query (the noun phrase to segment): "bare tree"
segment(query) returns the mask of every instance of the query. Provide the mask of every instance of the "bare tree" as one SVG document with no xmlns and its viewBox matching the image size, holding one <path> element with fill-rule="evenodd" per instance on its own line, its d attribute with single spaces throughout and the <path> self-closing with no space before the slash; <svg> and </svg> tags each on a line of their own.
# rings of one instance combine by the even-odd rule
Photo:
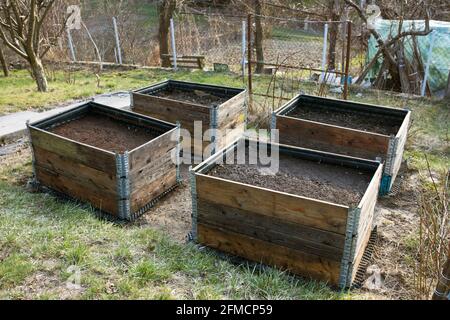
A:
<svg viewBox="0 0 450 320">
<path fill-rule="evenodd" d="M 46 19 L 49 15 L 56 0 L 0 0 L 0 37 L 6 45 L 15 53 L 28 62 L 37 85 L 38 91 L 44 92 L 48 90 L 48 85 L 47 80 L 42 62 L 42 58 L 50 48 L 50 46 L 42 46 L 43 41 L 42 30 Z M 65 27 L 61 26 L 61 33 Z"/>
<path fill-rule="evenodd" d="M 3 44 L 1 44 L 0 47 L 0 63 L 2 67 L 5 78 L 9 76 L 9 71 L 8 67 L 3 50 Z"/>
<path fill-rule="evenodd" d="M 164 58 L 164 54 L 169 54 L 169 33 L 170 21 L 176 8 L 176 0 L 162 0 L 158 7 L 159 11 L 159 30 L 158 34 L 159 38 L 159 43 L 160 57 L 163 67 L 170 67 L 170 60 Z"/>
<path fill-rule="evenodd" d="M 335 22 L 340 20 L 343 9 L 342 2 L 338 0 L 328 0 L 328 19 L 331 21 L 329 31 L 329 36 L 328 59 L 328 70 L 336 70 L 336 50 L 339 28 L 339 24 Z"/>
<path fill-rule="evenodd" d="M 429 11 L 427 1 L 420 1 L 421 4 L 422 14 L 425 18 L 425 26 L 423 30 L 417 30 L 411 29 L 406 31 L 402 31 L 404 8 L 402 0 L 400 7 L 401 12 L 397 15 L 400 19 L 397 34 L 393 35 L 386 39 L 383 39 L 380 33 L 371 27 L 367 30 L 375 40 L 378 46 L 378 50 L 373 59 L 359 77 L 358 82 L 360 83 L 373 65 L 375 60 L 380 56 L 383 57 L 383 63 L 377 80 L 381 79 L 384 72 L 388 72 L 392 80 L 392 89 L 406 93 L 413 93 L 410 85 L 408 68 L 411 68 L 411 63 L 405 58 L 404 38 L 409 37 L 424 36 L 428 35 L 431 31 L 429 24 Z M 359 5 L 351 0 L 344 0 L 347 5 L 354 9 L 363 22 L 367 25 L 368 18 Z M 376 84 L 380 82 L 376 80 Z"/>
<path fill-rule="evenodd" d="M 259 0 L 254 0 L 255 22 L 255 36 L 256 58 L 257 62 L 256 67 L 256 73 L 262 73 L 264 66 L 264 58 L 263 41 L 264 37 L 262 24 L 261 21 L 262 8 L 261 1 Z"/>
</svg>

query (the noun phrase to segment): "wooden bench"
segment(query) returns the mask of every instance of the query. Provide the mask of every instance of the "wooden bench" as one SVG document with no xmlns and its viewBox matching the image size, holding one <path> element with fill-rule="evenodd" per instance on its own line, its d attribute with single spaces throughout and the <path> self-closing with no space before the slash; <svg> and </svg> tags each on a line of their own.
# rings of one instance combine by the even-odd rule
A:
<svg viewBox="0 0 450 320">
<path fill-rule="evenodd" d="M 203 56 L 191 55 L 185 55 L 181 56 L 177 56 L 177 67 L 180 68 L 201 69 L 203 69 L 205 65 L 205 57 Z M 174 60 L 173 55 L 167 54 L 163 54 L 162 57 L 165 62 L 170 62 L 170 66 L 174 68 Z"/>
</svg>

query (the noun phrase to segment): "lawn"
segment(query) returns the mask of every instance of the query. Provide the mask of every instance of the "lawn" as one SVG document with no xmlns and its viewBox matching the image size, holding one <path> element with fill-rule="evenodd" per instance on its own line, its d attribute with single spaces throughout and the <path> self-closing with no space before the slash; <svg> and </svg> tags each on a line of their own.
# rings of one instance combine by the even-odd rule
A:
<svg viewBox="0 0 450 320">
<path fill-rule="evenodd" d="M 211 251 L 194 245 L 175 242 L 161 232 L 139 222 L 122 225 L 98 219 L 90 208 L 70 202 L 60 200 L 45 194 L 28 192 L 25 185 L 31 174 L 31 159 L 29 150 L 24 148 L 12 156 L 0 158 L 0 299 L 178 299 L 182 298 L 193 299 L 334 299 L 349 298 L 349 294 L 332 291 L 325 284 L 293 277 L 275 269 L 244 263 L 239 264 L 233 263 Z M 78 276 L 79 286 L 67 286 L 67 282 L 76 282 Z"/>
<path fill-rule="evenodd" d="M 242 80 L 237 76 L 229 76 L 225 77 L 221 74 L 210 72 L 210 73 L 183 71 L 174 72 L 156 69 L 149 70 L 136 70 L 123 72 L 117 71 L 104 71 L 100 76 L 100 81 L 98 81 L 95 73 L 88 71 L 80 71 L 72 72 L 69 77 L 68 71 L 55 71 L 51 73 L 49 84 L 49 91 L 45 93 L 40 93 L 36 91 L 36 85 L 26 70 L 16 71 L 12 72 L 10 78 L 0 77 L 0 115 L 5 114 L 33 109 L 43 110 L 54 107 L 58 104 L 88 98 L 98 94 L 122 90 L 127 91 L 145 86 L 155 82 L 169 78 L 194 81 L 199 82 L 208 82 L 238 86 L 242 86 Z"/>
<path fill-rule="evenodd" d="M 31 192 L 26 185 L 32 175 L 31 156 L 28 146 L 22 146 L 9 155 L 0 156 L 0 299 L 181 299 L 230 299 L 364 299 L 373 297 L 373 293 L 360 290 L 345 292 L 334 291 L 325 284 L 287 274 L 276 269 L 234 260 L 209 249 L 174 239 L 169 235 L 141 219 L 132 224 L 118 224 L 99 219 L 91 208 L 56 198 L 48 194 Z M 105 92 L 138 88 L 163 79 L 170 78 L 225 85 L 244 86 L 238 75 L 196 71 L 173 72 L 154 69 L 146 70 L 103 72 L 99 88 L 94 73 L 87 71 L 78 71 L 75 75 L 75 84 L 66 83 L 64 71 L 56 71 L 48 93 L 36 93 L 33 82 L 26 71 L 14 71 L 10 79 L 0 78 L 0 114 L 30 109 L 48 109 L 60 103 Z M 410 171 L 420 171 L 426 169 L 425 154 L 430 159 L 433 171 L 438 172 L 450 166 L 449 118 L 450 114 L 448 104 L 423 98 L 408 98 L 390 93 L 352 89 L 350 99 L 411 109 L 413 113 L 413 122 L 405 155 Z M 386 247 L 391 247 L 396 252 L 405 247 L 408 254 L 401 257 L 411 278 L 414 260 L 417 226 L 412 223 L 410 232 L 405 234 L 394 233 L 393 238 L 386 241 Z M 382 298 L 398 297 L 388 292 L 375 295 Z M 259 84 L 267 83 L 268 78 L 257 78 Z M 406 283 L 401 290 L 412 289 Z"/>
</svg>

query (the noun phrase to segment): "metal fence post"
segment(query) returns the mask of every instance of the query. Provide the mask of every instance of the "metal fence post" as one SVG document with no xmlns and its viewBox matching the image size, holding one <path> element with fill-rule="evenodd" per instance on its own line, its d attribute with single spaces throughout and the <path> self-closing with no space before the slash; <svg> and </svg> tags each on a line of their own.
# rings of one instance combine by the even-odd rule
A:
<svg viewBox="0 0 450 320">
<path fill-rule="evenodd" d="M 245 81 L 245 75 L 246 57 L 246 20 L 242 21 L 242 49 L 241 47 L 242 53 L 242 73 L 243 81 Z"/>
<path fill-rule="evenodd" d="M 113 20 L 113 24 L 115 36 L 116 47 L 118 60 L 119 64 L 122 64 L 122 57 L 120 43 L 119 36 L 118 32 L 117 21 L 115 17 L 113 17 L 112 20 Z"/>
<path fill-rule="evenodd" d="M 170 19 L 170 24 L 171 42 L 172 48 L 173 62 L 173 66 L 174 70 L 177 70 L 177 56 L 176 47 L 175 34 L 173 18 Z"/>
<path fill-rule="evenodd" d="M 69 48 L 70 49 L 71 57 L 73 62 L 76 62 L 76 58 L 75 53 L 73 42 L 70 30 L 71 29 L 67 28 L 67 33 Z"/>
<path fill-rule="evenodd" d="M 322 61 L 322 76 L 321 74 L 322 79 L 321 82 L 324 83 L 326 82 L 325 77 L 326 72 L 325 71 L 327 59 L 327 46 L 328 28 L 328 24 L 325 24 L 324 27 L 324 38 L 323 42 Z"/>
<path fill-rule="evenodd" d="M 346 52 L 345 71 L 344 88 L 343 92 L 343 96 L 344 100 L 347 100 L 348 96 L 349 76 L 350 58 L 351 46 L 351 42 L 352 26 L 351 21 L 347 20 L 347 48 Z"/>
<path fill-rule="evenodd" d="M 423 82 L 421 88 L 421 95 L 422 97 L 425 96 L 426 86 L 429 73 L 429 69 L 431 61 L 433 47 L 434 45 L 435 33 L 433 30 L 430 35 L 431 39 L 430 38 L 430 43 L 428 51 L 428 55 L 426 64 L 424 77 Z"/>
</svg>

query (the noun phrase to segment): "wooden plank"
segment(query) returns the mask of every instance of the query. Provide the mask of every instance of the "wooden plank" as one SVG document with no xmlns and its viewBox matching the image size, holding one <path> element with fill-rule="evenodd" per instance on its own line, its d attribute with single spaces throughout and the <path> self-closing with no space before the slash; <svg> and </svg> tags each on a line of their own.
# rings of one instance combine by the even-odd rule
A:
<svg viewBox="0 0 450 320">
<path fill-rule="evenodd" d="M 63 175 L 81 184 L 85 184 L 91 188 L 107 193 L 116 194 L 117 190 L 117 180 L 115 174 L 107 173 L 85 165 L 75 160 L 66 157 L 43 149 L 39 147 L 34 147 L 35 163 L 40 166 L 58 174 Z"/>
<path fill-rule="evenodd" d="M 282 219 L 288 221 L 299 224 L 341 234 L 345 234 L 348 211 L 348 207 L 280 192 L 248 185 L 224 179 L 204 175 L 196 173 L 197 192 L 199 199 L 203 199 L 214 203 L 226 205 L 230 207 L 244 210 Z"/>
<path fill-rule="evenodd" d="M 178 129 L 174 129 L 133 150 L 129 153 L 129 157 L 130 173 L 141 170 L 144 167 L 171 151 L 175 149 L 178 142 L 176 140 L 177 136 L 176 131 Z"/>
<path fill-rule="evenodd" d="M 115 174 L 116 168 L 114 153 L 74 141 L 52 133 L 34 127 L 30 127 L 30 134 L 33 147 L 37 147 L 63 156 L 92 168 L 111 174 Z"/>
<path fill-rule="evenodd" d="M 35 170 L 38 181 L 45 186 L 65 194 L 71 197 L 82 201 L 89 202 L 92 206 L 96 208 L 117 216 L 118 212 L 118 201 L 116 195 L 107 192 L 92 188 L 91 186 L 84 183 L 80 183 L 72 178 L 36 165 Z"/>
<path fill-rule="evenodd" d="M 180 122 L 182 128 L 188 129 L 192 136 L 194 133 L 194 121 L 201 121 L 203 130 L 206 130 L 210 128 L 210 108 L 205 106 L 154 96 L 137 93 L 133 93 L 133 104 L 132 108 L 134 112 L 140 113 L 152 117 L 173 123 Z"/>
<path fill-rule="evenodd" d="M 158 158 L 154 159 L 147 165 L 131 172 L 129 177 L 130 179 L 130 186 L 131 190 L 139 189 L 164 176 L 168 172 L 176 168 L 176 164 L 172 160 L 172 149 L 165 154 Z"/>
<path fill-rule="evenodd" d="M 378 156 L 384 160 L 388 151 L 389 140 L 388 136 L 341 127 L 305 120 L 284 116 L 277 116 L 276 125 L 277 129 L 279 129 L 280 143 L 309 148 L 328 152 L 344 154 L 357 157 L 375 160 Z"/>
<path fill-rule="evenodd" d="M 135 212 L 168 189 L 176 184 L 176 169 L 174 168 L 168 172 L 163 176 L 156 180 L 151 183 L 144 186 L 139 189 L 132 190 L 130 197 L 130 202 L 131 212 Z"/>
<path fill-rule="evenodd" d="M 238 209 L 223 205 L 216 204 L 200 199 L 197 203 L 198 212 L 197 221 L 201 224 L 206 224 L 248 236 L 282 246 L 328 258 L 331 260 L 340 262 L 342 257 L 344 245 L 345 236 L 293 223 L 280 219 Z"/>
<path fill-rule="evenodd" d="M 217 111 L 218 117 L 218 128 L 221 129 L 234 128 L 239 124 L 245 122 L 245 105 L 246 93 L 245 91 L 233 97 L 229 100 L 219 106 Z"/>
<path fill-rule="evenodd" d="M 202 224 L 198 224 L 197 228 L 198 234 L 198 241 L 203 244 L 250 260 L 276 266 L 284 270 L 288 270 L 297 274 L 329 282 L 334 285 L 337 285 L 339 280 L 340 262 L 332 261 L 319 256 L 302 252 L 243 235 L 230 231 L 225 230 Z"/>
<path fill-rule="evenodd" d="M 355 256 L 357 256 L 360 251 L 363 251 L 367 244 L 363 241 L 366 237 L 367 233 L 371 233 L 374 221 L 374 215 L 375 207 L 377 202 L 378 196 L 383 170 L 383 166 L 380 165 L 373 177 L 359 205 L 360 210 L 360 214 L 358 226 L 357 231 L 357 236 L 355 248 Z"/>
<path fill-rule="evenodd" d="M 353 281 L 358 269 L 366 247 L 370 238 L 371 233 L 373 229 L 375 208 L 377 202 L 381 179 L 383 172 L 383 166 L 380 165 L 373 177 L 359 205 L 360 211 L 359 223 L 358 223 L 355 247 L 352 263 L 351 277 Z"/>
<path fill-rule="evenodd" d="M 217 150 L 220 149 L 224 148 L 237 139 L 237 138 L 242 137 L 245 131 L 245 123 L 242 123 L 233 129 L 226 129 L 225 134 L 226 135 L 219 135 L 217 141 Z"/>
<path fill-rule="evenodd" d="M 391 177 L 391 184 L 393 184 L 402 164 L 403 155 L 407 140 L 408 131 L 411 115 L 409 111 L 399 131 L 396 136 L 397 142 L 396 148 L 394 152 L 392 165 L 392 169 L 390 173 Z"/>
</svg>

